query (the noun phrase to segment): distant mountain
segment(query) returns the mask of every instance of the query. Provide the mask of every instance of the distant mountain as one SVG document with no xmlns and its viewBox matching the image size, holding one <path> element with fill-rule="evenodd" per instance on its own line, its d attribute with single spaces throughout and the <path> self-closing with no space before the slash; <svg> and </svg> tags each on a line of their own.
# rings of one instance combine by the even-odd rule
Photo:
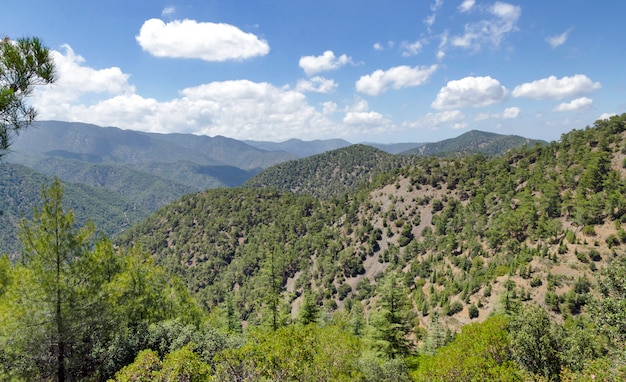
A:
<svg viewBox="0 0 626 382">
<path fill-rule="evenodd" d="M 491 156 L 497 156 L 502 155 L 511 149 L 525 146 L 531 147 L 537 144 L 544 145 L 546 142 L 513 135 L 503 135 L 494 133 L 472 130 L 457 137 L 434 143 L 428 143 L 412 149 L 400 153 L 406 155 L 437 156 L 460 156 L 479 153 Z"/>
<path fill-rule="evenodd" d="M 326 198 L 337 197 L 345 194 L 364 184 L 369 183 L 378 174 L 392 170 L 410 162 L 409 158 L 392 155 L 367 145 L 354 145 L 293 161 L 284 162 L 267 169 L 247 181 L 243 186 L 252 188 L 263 187 L 268 187 Z"/>
<path fill-rule="evenodd" d="M 363 144 L 374 147 L 378 149 L 386 152 L 392 154 L 399 154 L 425 145 L 427 143 L 394 143 L 390 144 L 370 143 L 363 143 Z"/>
<path fill-rule="evenodd" d="M 246 143 L 257 148 L 269 151 L 284 151 L 295 155 L 299 157 L 305 157 L 345 147 L 350 146 L 350 142 L 340 139 L 304 141 L 299 139 L 291 139 L 286 141 L 278 143 L 263 141 L 252 141 L 248 140 L 244 141 Z"/>
<path fill-rule="evenodd" d="M 240 141 L 223 137 L 198 136 L 190 134 L 165 134 L 147 133 L 110 127 L 101 127 L 89 124 L 52 121 L 38 122 L 14 140 L 12 148 L 11 160 L 18 162 L 32 160 L 32 155 L 60 157 L 96 163 L 119 163 L 131 166 L 155 162 L 174 163 L 180 161 L 188 161 L 207 166 L 234 166 L 246 170 L 265 168 L 280 162 L 297 158 L 294 155 L 282 152 L 269 152 L 246 144 Z"/>
<path fill-rule="evenodd" d="M 6 163 L 0 163 L 0 255 L 6 253 L 14 255 L 20 252 L 17 237 L 18 228 L 21 218 L 32 218 L 33 207 L 40 204 L 40 193 L 43 185 L 48 185 L 52 182 L 52 178 L 21 165 Z M 152 211 L 137 205 L 119 194 L 102 188 L 64 182 L 64 205 L 73 210 L 78 224 L 82 225 L 88 220 L 92 220 L 98 229 L 111 236 L 115 236 L 122 231 L 147 217 Z"/>
<path fill-rule="evenodd" d="M 51 176 L 58 176 L 65 181 L 100 187 L 116 192 L 150 211 L 169 203 L 187 193 L 213 188 L 238 186 L 264 168 L 297 157 L 286 152 L 273 152 L 260 149 L 231 138 L 199 136 L 188 134 L 160 134 L 132 131 L 111 127 L 101 127 L 89 124 L 52 121 L 44 121 L 35 124 L 15 139 L 11 148 L 12 152 L 5 157 L 7 161 L 24 165 Z"/>
</svg>

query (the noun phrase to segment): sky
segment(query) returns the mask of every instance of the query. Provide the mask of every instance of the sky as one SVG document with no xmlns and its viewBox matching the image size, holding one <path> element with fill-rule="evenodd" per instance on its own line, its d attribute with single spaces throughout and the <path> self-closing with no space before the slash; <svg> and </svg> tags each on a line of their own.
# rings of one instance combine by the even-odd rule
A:
<svg viewBox="0 0 626 382">
<path fill-rule="evenodd" d="M 619 0 L 484 1 L 480 0 L 54 0 L 5 1 L 0 17 L 0 34 L 12 38 L 36 36 L 50 48 L 57 67 L 57 82 L 37 89 L 29 100 L 39 112 L 39 119 L 79 122 L 150 132 L 219 135 L 237 139 L 280 142 L 293 138 L 306 140 L 342 138 L 352 142 L 432 142 L 455 137 L 473 129 L 551 141 L 574 129 L 582 129 L 600 119 L 626 112 L 626 25 L 621 18 L 626 12 L 626 2 Z"/>
</svg>

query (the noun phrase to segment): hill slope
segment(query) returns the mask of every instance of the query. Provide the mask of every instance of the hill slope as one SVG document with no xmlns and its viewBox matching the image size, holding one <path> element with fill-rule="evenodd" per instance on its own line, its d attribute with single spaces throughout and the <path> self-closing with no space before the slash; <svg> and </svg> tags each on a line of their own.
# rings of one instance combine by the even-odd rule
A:
<svg viewBox="0 0 626 382">
<path fill-rule="evenodd" d="M 511 149 L 525 146 L 530 148 L 536 144 L 545 144 L 545 142 L 512 135 L 504 135 L 493 133 L 472 130 L 457 137 L 433 143 L 428 143 L 400 153 L 406 155 L 415 154 L 425 156 L 454 156 L 458 157 L 470 154 L 482 154 L 492 156 L 502 155 Z"/>
<path fill-rule="evenodd" d="M 368 183 L 378 174 L 388 172 L 410 162 L 411 159 L 395 156 L 367 145 L 354 145 L 301 159 L 282 163 L 267 169 L 245 183 L 243 187 L 272 187 L 282 190 L 311 195 L 323 198 L 338 197 L 356 189 L 360 186 Z"/>
<path fill-rule="evenodd" d="M 22 217 L 32 216 L 32 211 L 35 205 L 39 205 L 41 186 L 51 184 L 51 178 L 26 167 L 19 165 L 6 163 L 0 165 L 0 255 L 5 253 L 13 255 L 19 252 L 17 237 L 19 223 Z M 150 211 L 141 207 L 111 191 L 78 184 L 71 184 L 65 183 L 65 205 L 73 210 L 78 224 L 83 224 L 88 220 L 93 220 L 98 228 L 109 235 L 115 236 L 125 229 L 147 217 Z"/>
<path fill-rule="evenodd" d="M 483 320 L 490 311 L 505 309 L 530 299 L 563 317 L 583 311 L 596 273 L 626 248 L 626 232 L 621 224 L 626 217 L 626 115 L 599 122 L 594 127 L 565 134 L 561 142 L 513 151 L 504 156 L 493 158 L 478 156 L 456 159 L 425 158 L 387 174 L 362 191 L 329 201 L 267 189 L 214 190 L 188 196 L 155 214 L 120 238 L 122 243 L 135 242 L 152 252 L 159 263 L 182 276 L 208 307 L 221 303 L 233 290 L 235 307 L 244 320 L 256 321 L 267 292 L 267 273 L 279 278 L 286 304 L 290 303 L 292 313 L 298 310 L 302 293 L 313 293 L 317 303 L 331 309 L 361 300 L 366 310 L 373 309 L 379 278 L 391 272 L 399 275 L 410 292 L 419 326 L 429 327 L 437 316 L 447 325 L 457 327 L 474 319 Z M 322 182 L 327 178 L 317 175 L 322 167 L 318 159 L 307 172 Z M 288 184 L 285 188 L 306 189 L 311 185 Z M 469 314 L 469 306 L 477 307 L 478 317 Z M 328 175 L 338 170 L 332 163 Z M 368 149 L 352 147 L 358 152 Z"/>
</svg>

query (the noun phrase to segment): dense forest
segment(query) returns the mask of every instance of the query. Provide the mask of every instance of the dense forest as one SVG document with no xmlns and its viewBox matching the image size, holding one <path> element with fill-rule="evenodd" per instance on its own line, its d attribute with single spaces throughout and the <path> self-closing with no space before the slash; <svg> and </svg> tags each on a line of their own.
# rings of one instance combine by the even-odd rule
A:
<svg viewBox="0 0 626 382">
<path fill-rule="evenodd" d="M 76 224 L 72 212 L 63 207 L 63 188 L 58 180 L 42 191 L 42 201 L 30 220 L 22 220 L 19 236 L 24 250 L 18 260 L 0 259 L 0 379 L 29 380 L 97 380 L 336 381 L 458 381 L 477 380 L 544 381 L 623 380 L 626 376 L 626 281 L 626 113 L 564 135 L 556 142 L 512 149 L 504 155 L 493 157 L 478 154 L 450 157 L 398 157 L 359 145 L 271 167 L 241 188 L 219 189 L 189 194 L 159 210 L 112 241 L 88 222 Z"/>
</svg>

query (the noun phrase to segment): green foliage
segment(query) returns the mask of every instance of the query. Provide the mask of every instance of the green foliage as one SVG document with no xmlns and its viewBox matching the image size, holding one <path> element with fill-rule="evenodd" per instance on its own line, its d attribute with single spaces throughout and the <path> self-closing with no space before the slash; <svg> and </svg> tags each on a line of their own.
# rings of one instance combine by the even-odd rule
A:
<svg viewBox="0 0 626 382">
<path fill-rule="evenodd" d="M 508 325 L 508 330 L 511 338 L 512 358 L 523 368 L 532 373 L 550 378 L 559 374 L 563 363 L 560 357 L 562 349 L 561 339 L 563 334 L 559 330 L 560 328 L 551 322 L 547 313 L 544 309 L 535 306 L 531 306 L 523 309 L 515 316 L 511 320 Z"/>
<path fill-rule="evenodd" d="M 11 145 L 12 135 L 17 134 L 33 122 L 36 116 L 36 110 L 26 102 L 26 98 L 32 94 L 35 86 L 51 84 L 55 81 L 55 71 L 54 62 L 48 48 L 43 45 L 40 39 L 31 37 L 20 38 L 13 42 L 6 36 L 0 41 L 0 159 L 4 155 Z"/>
<path fill-rule="evenodd" d="M 157 353 L 152 350 L 144 350 L 139 353 L 133 363 L 122 368 L 115 376 L 115 382 L 148 381 L 183 381 L 196 382 L 206 381 L 211 374 L 211 367 L 200 359 L 199 355 L 194 352 L 187 346 L 169 353 L 161 362 Z"/>
<path fill-rule="evenodd" d="M 216 380 L 231 380 L 318 381 L 350 381 L 360 379 L 361 374 L 358 363 L 361 352 L 360 340 L 335 326 L 322 327 L 315 325 L 298 326 L 292 325 L 273 331 L 253 331 L 250 339 L 242 348 L 225 350 L 216 356 Z"/>
<path fill-rule="evenodd" d="M 202 313 L 187 290 L 178 278 L 170 276 L 154 265 L 146 253 L 136 248 L 126 252 L 121 249 L 116 250 L 107 238 L 93 235 L 94 229 L 91 224 L 81 228 L 76 227 L 72 213 L 65 211 L 62 204 L 63 190 L 57 179 L 49 188 L 42 191 L 43 206 L 36 208 L 32 222 L 23 221 L 20 235 L 24 248 L 23 257 L 19 263 L 9 268 L 4 262 L 1 270 L 6 274 L 3 296 L 0 300 L 0 318 L 4 324 L 0 328 L 0 376 L 6 375 L 33 380 L 53 378 L 57 380 L 86 378 L 91 375 L 110 376 L 142 347 L 142 328 L 150 323 L 175 317 L 188 324 L 198 324 Z"/>
<path fill-rule="evenodd" d="M 379 292 L 379 299 L 376 311 L 369 317 L 372 324 L 376 329 L 375 339 L 377 340 L 376 344 L 381 350 L 385 354 L 391 358 L 395 358 L 401 356 L 405 356 L 411 353 L 413 345 L 409 338 L 408 338 L 412 331 L 412 323 L 413 314 L 410 307 L 406 289 L 400 283 L 395 274 L 391 273 L 384 279 Z"/>
<path fill-rule="evenodd" d="M 439 348 L 433 356 L 425 355 L 420 356 L 418 368 L 412 374 L 413 379 L 419 381 L 477 381 L 481 380 L 500 381 L 522 381 L 521 375 L 518 367 L 512 360 L 509 335 L 506 330 L 507 320 L 504 316 L 497 315 L 489 318 L 484 323 L 474 323 L 464 326 L 460 334 L 456 336 L 454 340 L 446 346 Z"/>
</svg>

